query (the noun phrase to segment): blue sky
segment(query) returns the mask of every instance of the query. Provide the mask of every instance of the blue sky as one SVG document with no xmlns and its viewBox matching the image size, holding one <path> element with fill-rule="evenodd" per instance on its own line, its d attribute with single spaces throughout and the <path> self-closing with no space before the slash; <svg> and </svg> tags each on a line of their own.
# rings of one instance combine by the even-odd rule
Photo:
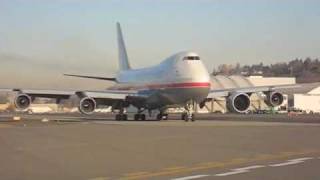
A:
<svg viewBox="0 0 320 180">
<path fill-rule="evenodd" d="M 32 81 L 32 86 L 57 87 L 73 86 L 81 87 L 86 80 L 64 79 L 60 74 L 66 72 L 99 75 L 111 75 L 116 72 L 117 64 L 117 53 L 115 24 L 118 20 L 122 26 L 131 64 L 135 67 L 143 67 L 159 63 L 163 59 L 176 52 L 184 50 L 192 50 L 198 52 L 210 71 L 216 66 L 222 63 L 232 63 L 249 64 L 263 62 L 267 64 L 282 61 L 287 61 L 297 57 L 320 57 L 320 1 L 313 0 L 172 0 L 69 0 L 0 0 L 0 59 L 2 64 L 0 68 L 0 78 L 10 73 L 16 84 L 0 79 L 7 86 L 17 85 L 26 86 Z M 95 87 L 105 86 L 104 82 L 88 80 Z M 62 82 L 68 85 L 57 85 Z"/>
</svg>

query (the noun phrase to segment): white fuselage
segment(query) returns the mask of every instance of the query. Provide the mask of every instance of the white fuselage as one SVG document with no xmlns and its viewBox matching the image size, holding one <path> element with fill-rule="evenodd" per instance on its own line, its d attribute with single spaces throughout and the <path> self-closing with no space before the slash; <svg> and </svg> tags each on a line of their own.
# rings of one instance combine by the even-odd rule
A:
<svg viewBox="0 0 320 180">
<path fill-rule="evenodd" d="M 210 78 L 207 70 L 201 60 L 189 60 L 185 57 L 198 57 L 197 53 L 187 52 L 183 52 L 174 55 L 168 58 L 158 65 L 148 68 L 120 71 L 117 75 L 117 84 L 110 88 L 116 90 L 136 90 L 142 93 L 149 95 L 149 101 L 146 102 L 153 106 L 157 106 L 156 103 L 160 106 L 178 104 L 182 104 L 189 100 L 193 100 L 199 102 L 206 98 L 209 92 L 210 86 Z M 160 103 L 155 101 L 161 101 Z"/>
</svg>

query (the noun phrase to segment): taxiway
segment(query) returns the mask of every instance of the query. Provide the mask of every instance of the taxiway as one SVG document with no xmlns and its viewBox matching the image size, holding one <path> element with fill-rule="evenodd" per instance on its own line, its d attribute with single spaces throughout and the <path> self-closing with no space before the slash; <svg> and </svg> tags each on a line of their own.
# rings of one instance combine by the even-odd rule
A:
<svg viewBox="0 0 320 180">
<path fill-rule="evenodd" d="M 320 162 L 320 124 L 309 122 L 286 122 L 278 121 L 268 122 L 261 120 L 252 121 L 237 119 L 220 120 L 213 116 L 211 120 L 203 120 L 188 123 L 178 120 L 142 122 L 128 121 L 121 122 L 99 119 L 98 116 L 91 119 L 87 117 L 59 115 L 26 115 L 19 121 L 12 121 L 10 115 L 0 115 L 0 160 L 2 164 L 0 171 L 0 179 L 83 179 L 92 180 L 115 179 L 173 179 L 177 180 L 200 179 L 241 179 L 245 180 L 252 179 L 315 179 L 320 176 L 318 169 Z M 40 121 L 45 116 L 48 120 Z"/>
</svg>

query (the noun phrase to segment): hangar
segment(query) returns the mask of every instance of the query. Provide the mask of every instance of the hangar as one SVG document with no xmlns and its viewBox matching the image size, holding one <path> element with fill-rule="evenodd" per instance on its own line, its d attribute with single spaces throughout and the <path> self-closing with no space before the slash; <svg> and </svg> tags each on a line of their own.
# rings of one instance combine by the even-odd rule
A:
<svg viewBox="0 0 320 180">
<path fill-rule="evenodd" d="M 294 108 L 298 110 L 300 110 L 306 113 L 320 113 L 320 86 L 318 86 L 307 93 L 301 94 L 295 94 L 293 95 L 294 99 Z"/>
</svg>

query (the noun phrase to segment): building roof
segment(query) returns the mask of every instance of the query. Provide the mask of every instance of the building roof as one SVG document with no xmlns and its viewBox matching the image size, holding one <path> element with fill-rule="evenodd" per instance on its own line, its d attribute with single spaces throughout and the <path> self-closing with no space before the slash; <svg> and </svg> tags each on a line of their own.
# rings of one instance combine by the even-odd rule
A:
<svg viewBox="0 0 320 180">
<path fill-rule="evenodd" d="M 308 92 L 308 94 L 313 95 L 320 95 L 320 86 L 317 87 Z"/>
</svg>

